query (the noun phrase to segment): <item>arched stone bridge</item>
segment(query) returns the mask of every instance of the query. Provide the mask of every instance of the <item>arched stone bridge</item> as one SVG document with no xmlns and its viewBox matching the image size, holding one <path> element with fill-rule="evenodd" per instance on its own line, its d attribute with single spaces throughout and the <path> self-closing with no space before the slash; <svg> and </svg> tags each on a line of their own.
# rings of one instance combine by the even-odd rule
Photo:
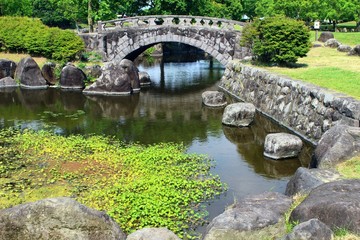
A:
<svg viewBox="0 0 360 240">
<path fill-rule="evenodd" d="M 241 59 L 248 54 L 248 49 L 240 47 L 241 30 L 245 23 L 223 19 L 193 16 L 167 15 L 159 16 L 143 16 L 124 18 L 108 21 L 98 22 L 97 32 L 88 34 L 79 34 L 84 40 L 88 50 L 96 50 L 103 54 L 105 62 L 125 58 L 133 60 L 141 53 L 148 48 L 158 43 L 177 42 L 193 46 L 203 50 L 225 65 L 231 60 L 235 58 Z"/>
</svg>

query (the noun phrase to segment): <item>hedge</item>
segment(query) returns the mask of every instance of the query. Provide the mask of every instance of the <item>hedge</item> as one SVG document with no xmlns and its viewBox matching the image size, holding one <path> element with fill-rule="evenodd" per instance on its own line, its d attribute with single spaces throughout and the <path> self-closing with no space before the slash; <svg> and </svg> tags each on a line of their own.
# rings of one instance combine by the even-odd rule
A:
<svg viewBox="0 0 360 240">
<path fill-rule="evenodd" d="M 81 38 L 72 31 L 68 30 L 64 30 L 57 28 L 51 28 L 43 24 L 40 19 L 36 19 L 24 17 L 0 17 L 0 45 L 2 51 L 19 52 L 23 52 L 31 54 L 43 56 L 49 59 L 60 61 L 68 61 L 72 60 L 84 50 L 84 44 Z"/>
<path fill-rule="evenodd" d="M 295 20 L 282 16 L 277 16 L 261 19 L 257 19 L 253 22 L 245 26 L 243 30 L 243 35 L 241 41 L 242 46 L 250 47 L 254 56 L 259 62 L 266 63 L 284 64 L 295 63 L 299 57 L 304 57 L 310 49 L 309 30 L 303 22 Z"/>
</svg>

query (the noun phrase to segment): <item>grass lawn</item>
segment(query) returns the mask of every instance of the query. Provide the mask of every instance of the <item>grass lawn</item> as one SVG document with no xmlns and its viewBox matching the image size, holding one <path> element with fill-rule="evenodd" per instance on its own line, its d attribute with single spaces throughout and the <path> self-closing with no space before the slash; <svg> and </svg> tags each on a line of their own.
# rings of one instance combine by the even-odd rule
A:
<svg viewBox="0 0 360 240">
<path fill-rule="evenodd" d="M 282 67 L 262 67 L 271 72 L 277 73 L 288 76 L 292 78 L 312 83 L 319 86 L 338 92 L 344 93 L 357 99 L 360 99 L 360 57 L 356 56 L 349 56 L 345 53 L 339 52 L 335 49 L 323 47 L 312 48 L 307 55 L 307 56 L 298 60 L 297 67 L 292 68 Z M 335 37 L 345 44 L 354 46 L 355 43 L 360 44 L 360 33 L 335 33 Z M 314 35 L 312 35 L 313 39 L 314 39 Z"/>
<path fill-rule="evenodd" d="M 17 63 L 21 61 L 20 60 L 31 55 L 27 54 L 26 54 L 8 53 L 0 52 L 0 59 L 8 59 L 13 61 Z M 47 61 L 47 59 L 43 57 L 33 57 L 33 58 L 37 63 L 41 68 Z"/>
</svg>

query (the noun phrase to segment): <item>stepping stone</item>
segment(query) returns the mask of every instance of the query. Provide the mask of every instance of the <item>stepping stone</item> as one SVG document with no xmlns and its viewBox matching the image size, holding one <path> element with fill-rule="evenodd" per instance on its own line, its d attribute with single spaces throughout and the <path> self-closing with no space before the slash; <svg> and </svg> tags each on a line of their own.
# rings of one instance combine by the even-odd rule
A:
<svg viewBox="0 0 360 240">
<path fill-rule="evenodd" d="M 303 145 L 302 140 L 297 136 L 291 134 L 285 133 L 275 133 L 273 134 L 268 134 L 265 139 L 264 148 L 264 155 L 267 157 L 274 159 L 281 159 L 286 158 L 297 157 Z"/>
<path fill-rule="evenodd" d="M 253 122 L 255 115 L 256 109 L 254 105 L 250 103 L 234 103 L 227 106 L 226 107 L 223 114 L 222 121 L 223 124 L 231 126 L 242 127 L 248 126 Z"/>
</svg>

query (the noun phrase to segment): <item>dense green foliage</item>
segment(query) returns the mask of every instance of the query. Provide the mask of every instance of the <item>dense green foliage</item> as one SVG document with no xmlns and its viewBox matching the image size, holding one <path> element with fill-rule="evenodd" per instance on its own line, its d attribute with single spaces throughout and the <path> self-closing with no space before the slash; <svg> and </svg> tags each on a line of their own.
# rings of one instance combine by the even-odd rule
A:
<svg viewBox="0 0 360 240">
<path fill-rule="evenodd" d="M 263 20 L 258 19 L 244 28 L 243 33 L 243 37 L 241 43 L 244 46 L 251 47 L 253 54 L 258 61 L 265 63 L 276 63 L 278 64 L 295 63 L 299 57 L 305 56 L 310 49 L 309 32 L 308 28 L 303 24 L 305 23 L 284 17 L 278 16 L 276 17 L 270 17 L 262 19 Z"/>
<path fill-rule="evenodd" d="M 145 146 L 135 144 L 127 145 L 114 139 L 97 136 L 86 138 L 79 136 L 62 137 L 43 131 L 39 132 L 27 131 L 22 133 L 9 129 L 0 131 L 0 208 L 5 208 L 15 204 L 36 200 L 47 197 L 66 196 L 75 196 L 77 200 L 91 207 L 105 211 L 113 217 L 127 233 L 146 226 L 161 227 L 167 227 L 183 238 L 188 235 L 192 235 L 191 229 L 204 222 L 205 211 L 202 202 L 222 192 L 224 187 L 217 176 L 213 176 L 208 172 L 213 162 L 205 156 L 184 153 L 185 149 L 183 145 L 167 143 Z"/>
<path fill-rule="evenodd" d="M 336 1 L 330 0 L 301 0 L 297 1 L 285 0 L 241 0 L 237 1 L 229 0 L 197 0 L 193 1 L 185 0 L 153 0 L 149 1 L 141 0 L 102 0 L 100 1 L 92 0 L 0 0 L 0 15 L 22 16 L 35 17 L 39 18 L 46 24 L 50 26 L 66 27 L 78 25 L 82 23 L 94 24 L 99 20 L 107 20 L 116 18 L 116 16 L 125 16 L 156 14 L 174 14 L 195 15 L 215 17 L 222 17 L 237 20 L 241 20 L 245 14 L 252 19 L 256 17 L 267 17 L 281 14 L 291 18 L 300 19 L 310 24 L 317 19 L 329 20 L 334 28 L 336 23 L 343 21 L 355 21 L 360 24 L 360 0 L 340 0 Z"/>
<path fill-rule="evenodd" d="M 0 17 L 0 45 L 2 51 L 20 52 L 24 52 L 35 55 L 40 55 L 50 59 L 65 61 L 73 60 L 80 52 L 84 50 L 84 44 L 80 37 L 79 37 L 73 32 L 69 30 L 62 30 L 58 28 L 50 28 L 45 25 L 38 19 L 34 19 L 23 17 Z"/>
</svg>

